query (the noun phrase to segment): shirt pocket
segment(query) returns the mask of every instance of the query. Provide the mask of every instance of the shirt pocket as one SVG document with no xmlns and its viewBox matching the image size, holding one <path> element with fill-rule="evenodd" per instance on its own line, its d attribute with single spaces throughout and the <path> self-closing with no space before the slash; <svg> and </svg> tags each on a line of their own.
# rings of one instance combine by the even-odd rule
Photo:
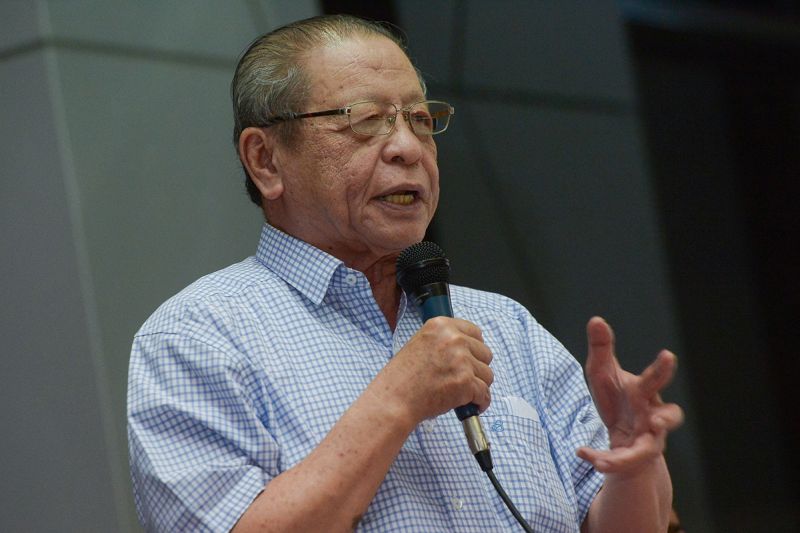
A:
<svg viewBox="0 0 800 533">
<path fill-rule="evenodd" d="M 535 408 L 523 398 L 516 396 L 505 396 L 494 399 L 489 408 L 481 416 L 485 426 L 489 433 L 490 442 L 497 443 L 497 447 L 510 447 L 527 451 L 538 450 L 545 446 L 549 449 L 548 440 L 541 423 L 538 413 Z"/>
<path fill-rule="evenodd" d="M 490 445 L 494 466 L 494 472 L 499 481 L 523 515 L 537 523 L 551 523 L 560 525 L 553 531 L 573 531 L 577 522 L 574 506 L 569 503 L 569 499 L 552 453 L 550 442 L 536 409 L 523 398 L 516 396 L 506 396 L 493 399 L 491 406 L 481 415 Z M 507 510 L 498 496 L 495 503 L 499 513 L 508 514 Z M 490 485 L 489 491 L 495 492 Z"/>
</svg>

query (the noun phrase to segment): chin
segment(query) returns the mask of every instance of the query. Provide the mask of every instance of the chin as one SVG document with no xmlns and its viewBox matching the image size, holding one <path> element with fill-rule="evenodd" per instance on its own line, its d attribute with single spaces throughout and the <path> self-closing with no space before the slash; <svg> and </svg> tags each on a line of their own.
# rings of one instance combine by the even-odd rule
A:
<svg viewBox="0 0 800 533">
<path fill-rule="evenodd" d="M 374 251 L 382 250 L 381 254 L 397 254 L 406 248 L 423 240 L 429 224 L 427 217 L 408 217 L 401 219 L 396 218 L 379 222 L 375 220 L 367 221 L 362 225 L 359 232 L 365 243 Z"/>
<path fill-rule="evenodd" d="M 382 244 L 387 250 L 393 254 L 398 254 L 406 248 L 423 240 L 426 232 L 425 231 L 403 232 L 397 231 L 385 236 L 382 240 Z"/>
</svg>

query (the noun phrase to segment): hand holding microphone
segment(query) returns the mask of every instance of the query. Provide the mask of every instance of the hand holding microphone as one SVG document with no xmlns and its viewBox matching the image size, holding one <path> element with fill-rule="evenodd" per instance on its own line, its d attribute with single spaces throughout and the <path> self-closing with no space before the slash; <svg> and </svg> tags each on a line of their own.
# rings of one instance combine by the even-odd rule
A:
<svg viewBox="0 0 800 533">
<path fill-rule="evenodd" d="M 449 263 L 440 247 L 432 242 L 421 242 L 406 248 L 399 256 L 397 262 L 397 274 L 398 282 L 411 302 L 418 306 L 425 322 L 418 335 L 429 335 L 426 330 L 448 326 L 450 321 L 442 320 L 437 317 L 453 317 L 449 291 Z M 478 417 L 479 413 L 487 407 L 489 402 L 488 387 L 494 378 L 488 365 L 491 359 L 491 352 L 483 343 L 480 331 L 474 324 L 459 320 L 462 333 L 469 334 L 467 339 L 458 335 L 447 338 L 444 348 L 466 347 L 468 354 L 461 350 L 461 357 L 452 362 L 460 366 L 462 374 L 472 371 L 476 388 L 471 399 L 466 394 L 453 399 L 464 398 L 466 403 L 456 402 L 455 412 L 462 424 L 470 448 L 484 471 L 490 471 L 492 467 L 489 445 Z M 480 393 L 484 383 L 486 388 L 484 394 Z"/>
<path fill-rule="evenodd" d="M 417 422 L 440 415 L 464 404 L 474 403 L 480 413 L 489 406 L 489 386 L 493 380 L 493 374 L 488 365 L 491 360 L 491 352 L 482 342 L 480 331 L 474 324 L 460 319 L 433 319 L 426 323 L 384 369 L 385 377 L 391 378 L 394 396 L 402 398 L 405 405 Z"/>
</svg>

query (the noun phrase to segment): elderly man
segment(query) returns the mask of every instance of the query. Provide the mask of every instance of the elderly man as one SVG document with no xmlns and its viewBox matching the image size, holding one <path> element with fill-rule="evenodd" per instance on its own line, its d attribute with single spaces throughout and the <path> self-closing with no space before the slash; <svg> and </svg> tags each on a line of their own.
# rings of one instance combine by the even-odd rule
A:
<svg viewBox="0 0 800 533">
<path fill-rule="evenodd" d="M 397 286 L 395 261 L 401 250 L 422 239 L 438 205 L 439 179 L 433 135 L 446 130 L 452 111 L 450 104 L 426 99 L 424 83 L 396 38 L 382 26 L 350 17 L 321 17 L 290 24 L 258 39 L 241 58 L 233 82 L 235 139 L 251 198 L 262 207 L 266 220 L 255 256 L 201 279 L 161 306 L 135 336 L 129 378 L 129 438 L 135 495 L 141 520 L 149 530 L 174 531 L 515 531 L 519 527 L 471 456 L 452 408 L 471 403 L 478 405 L 491 439 L 496 475 L 535 532 L 666 532 L 671 502 L 671 482 L 662 454 L 667 432 L 681 424 L 681 409 L 658 398 L 675 370 L 675 357 L 665 350 L 639 377 L 621 370 L 614 355 L 612 330 L 601 318 L 588 322 L 589 354 L 586 372 L 595 400 L 589 395 L 578 363 L 522 307 L 505 297 L 460 287 L 451 287 L 455 318 L 434 318 L 425 323 Z"/>
</svg>

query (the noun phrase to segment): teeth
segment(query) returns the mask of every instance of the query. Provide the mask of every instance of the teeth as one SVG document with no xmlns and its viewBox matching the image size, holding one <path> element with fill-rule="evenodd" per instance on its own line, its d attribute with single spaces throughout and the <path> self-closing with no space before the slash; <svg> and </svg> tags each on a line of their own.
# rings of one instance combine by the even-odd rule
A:
<svg viewBox="0 0 800 533">
<path fill-rule="evenodd" d="M 396 194 L 386 195 L 379 198 L 384 201 L 391 203 L 403 205 L 408 205 L 412 203 L 415 197 L 414 193 L 404 193 L 402 194 Z"/>
</svg>

